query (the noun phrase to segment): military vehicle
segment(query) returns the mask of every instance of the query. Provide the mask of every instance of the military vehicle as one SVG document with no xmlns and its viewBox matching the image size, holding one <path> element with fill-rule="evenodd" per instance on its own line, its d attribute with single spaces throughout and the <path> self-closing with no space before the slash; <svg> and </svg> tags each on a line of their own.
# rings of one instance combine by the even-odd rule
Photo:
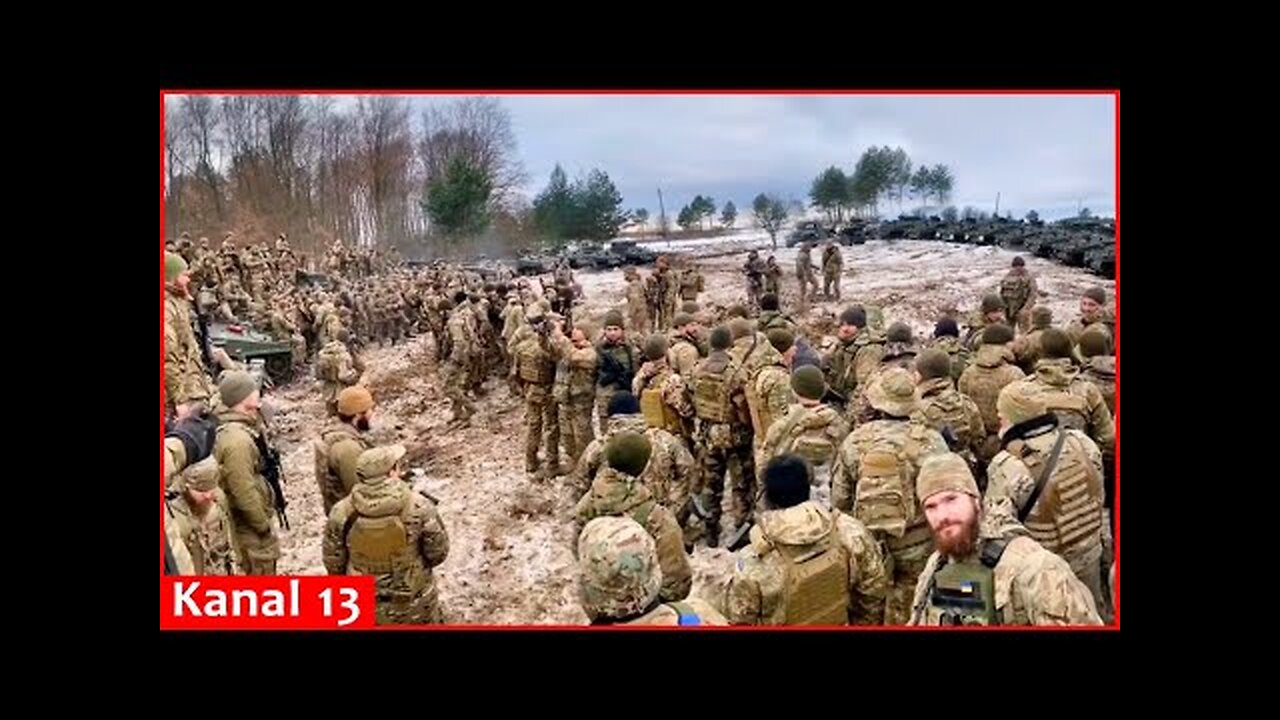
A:
<svg viewBox="0 0 1280 720">
<path fill-rule="evenodd" d="M 277 385 L 282 385 L 289 381 L 293 375 L 292 346 L 289 341 L 277 341 L 246 323 L 228 323 L 216 321 L 210 321 L 207 326 L 207 338 L 210 345 L 215 348 L 221 348 L 235 361 L 249 365 L 255 360 L 261 360 L 269 377 Z"/>
<path fill-rule="evenodd" d="M 832 235 L 830 231 L 819 223 L 815 221 L 805 221 L 800 223 L 789 233 L 785 242 L 786 247 L 794 247 L 805 241 L 816 242 L 821 242 Z"/>
</svg>

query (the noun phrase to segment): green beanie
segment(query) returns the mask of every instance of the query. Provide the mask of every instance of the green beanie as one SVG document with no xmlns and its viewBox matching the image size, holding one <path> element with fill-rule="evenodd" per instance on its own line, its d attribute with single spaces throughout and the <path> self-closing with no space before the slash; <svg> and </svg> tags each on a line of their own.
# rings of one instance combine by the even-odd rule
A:
<svg viewBox="0 0 1280 720">
<path fill-rule="evenodd" d="M 186 261 L 181 255 L 171 252 L 166 252 L 165 257 L 165 282 L 174 282 L 182 273 L 187 271 L 188 265 Z"/>
<path fill-rule="evenodd" d="M 634 477 L 640 475 L 647 465 L 652 451 L 651 444 L 647 437 L 641 434 L 632 432 L 623 432 L 615 435 L 609 441 L 605 450 L 606 459 L 610 467 L 620 472 Z"/>
<path fill-rule="evenodd" d="M 793 370 L 791 378 L 791 386 L 797 396 L 812 400 L 821 400 L 826 390 L 825 382 L 822 372 L 817 367 L 810 365 L 805 365 Z"/>
</svg>

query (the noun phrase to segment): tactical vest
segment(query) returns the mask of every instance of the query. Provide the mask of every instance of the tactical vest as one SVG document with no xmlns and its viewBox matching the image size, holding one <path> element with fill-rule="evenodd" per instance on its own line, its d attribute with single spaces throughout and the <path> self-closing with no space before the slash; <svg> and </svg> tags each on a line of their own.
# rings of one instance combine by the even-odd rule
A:
<svg viewBox="0 0 1280 720">
<path fill-rule="evenodd" d="M 930 540 L 928 526 L 920 523 L 920 514 L 915 495 L 915 486 L 911 458 L 919 456 L 925 446 L 924 438 L 929 429 L 915 423 L 909 423 L 905 436 L 896 433 L 891 436 L 875 435 L 871 442 L 859 447 L 859 468 L 854 503 L 854 517 L 863 523 L 870 531 L 887 534 L 886 544 L 890 550 L 903 550 Z"/>
<path fill-rule="evenodd" d="M 751 381 L 747 383 L 745 390 L 754 431 L 759 441 L 763 441 L 769 427 L 780 418 L 774 417 L 758 391 L 758 382 L 763 371 L 763 367 L 757 372 L 752 374 Z"/>
<path fill-rule="evenodd" d="M 787 429 L 779 449 L 779 453 L 795 453 L 808 460 L 814 471 L 813 484 L 817 486 L 829 485 L 831 468 L 838 448 L 826 431 L 831 422 L 817 423 L 818 417 L 811 413 L 797 413 L 790 417 L 795 419 Z"/>
<path fill-rule="evenodd" d="M 1023 307 L 1027 301 L 1030 289 L 1025 276 L 1006 275 L 1001 284 L 1000 295 L 1010 312 L 1015 312 Z"/>
<path fill-rule="evenodd" d="M 542 385 L 553 383 L 556 363 L 552 357 L 542 346 L 538 338 L 532 338 L 525 341 L 517 348 L 518 372 L 520 379 L 526 382 Z"/>
<path fill-rule="evenodd" d="M 847 625 L 850 602 L 848 562 L 844 550 L 834 538 L 835 524 L 826 538 L 807 546 L 793 546 L 772 543 L 765 535 L 761 535 L 768 548 L 765 554 L 776 551 L 784 575 L 783 592 L 780 604 L 782 625 Z"/>
<path fill-rule="evenodd" d="M 696 368 L 693 379 L 694 393 L 694 404 L 697 417 L 704 422 L 722 424 L 732 422 L 733 418 L 729 386 L 732 375 L 731 371 L 733 367 L 731 359 L 726 355 L 710 357 Z"/>
<path fill-rule="evenodd" d="M 661 389 L 652 384 L 642 392 L 640 399 L 641 412 L 649 426 L 666 430 L 680 438 L 684 433 L 680 415 L 663 400 Z"/>
<path fill-rule="evenodd" d="M 995 603 L 995 593 L 994 569 L 1000 560 L 1007 545 L 1006 541 L 989 541 L 984 544 L 978 562 L 948 563 L 944 557 L 929 580 L 929 589 L 924 598 L 927 603 L 925 624 L 945 626 L 988 626 L 1002 624 Z"/>
<path fill-rule="evenodd" d="M 339 382 L 340 370 L 340 350 L 327 347 L 322 349 L 316 363 L 316 368 L 317 374 L 323 381 L 330 382 Z"/>
<path fill-rule="evenodd" d="M 949 428 L 957 441 L 960 450 L 972 447 L 974 442 L 984 439 L 976 437 L 976 428 L 970 426 L 970 419 L 965 407 L 964 398 L 959 392 L 944 390 L 938 393 L 926 396 L 921 403 L 926 417 L 932 427 L 940 432 L 945 428 Z"/>
<path fill-rule="evenodd" d="M 404 519 L 412 499 L 406 492 L 403 506 L 398 514 L 378 517 L 363 516 L 353 508 L 346 524 L 345 539 L 349 553 L 349 575 L 378 575 L 377 591 L 380 596 L 411 595 L 423 589 L 427 583 L 428 572 L 410 539 Z"/>
<path fill-rule="evenodd" d="M 1058 419 L 1061 427 L 1087 432 L 1089 423 L 1089 417 L 1085 399 L 1064 389 L 1056 389 L 1045 393 L 1041 396 L 1045 404 L 1046 409 L 1054 414 Z"/>
<path fill-rule="evenodd" d="M 1101 542 L 1102 510 L 1104 495 L 1103 480 L 1090 460 L 1087 451 L 1079 439 L 1068 434 L 1065 447 L 1034 506 L 1027 515 L 1024 524 L 1031 536 L 1047 550 L 1064 557 L 1075 555 Z M 1031 453 L 1019 456 L 1037 480 L 1049 458 L 1049 454 Z M 1020 449 L 1014 446 L 1010 454 L 1018 454 Z"/>
</svg>

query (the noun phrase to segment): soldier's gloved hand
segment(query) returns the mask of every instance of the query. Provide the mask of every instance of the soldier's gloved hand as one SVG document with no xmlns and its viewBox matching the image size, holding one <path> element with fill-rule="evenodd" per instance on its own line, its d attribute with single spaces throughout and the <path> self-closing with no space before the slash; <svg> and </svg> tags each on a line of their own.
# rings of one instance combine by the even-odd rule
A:
<svg viewBox="0 0 1280 720">
<path fill-rule="evenodd" d="M 191 415 L 176 421 L 166 433 L 166 438 L 173 437 L 180 439 L 184 445 L 187 466 L 207 458 L 212 452 L 216 438 L 217 419 L 206 413 Z"/>
</svg>

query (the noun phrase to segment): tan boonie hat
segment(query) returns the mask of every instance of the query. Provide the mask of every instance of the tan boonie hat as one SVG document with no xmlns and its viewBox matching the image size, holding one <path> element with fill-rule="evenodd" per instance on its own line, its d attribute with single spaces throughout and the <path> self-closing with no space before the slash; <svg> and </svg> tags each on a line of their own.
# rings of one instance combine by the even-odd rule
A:
<svg viewBox="0 0 1280 720">
<path fill-rule="evenodd" d="M 378 447 L 362 452 L 357 461 L 356 472 L 359 479 L 371 479 L 383 476 L 390 472 L 408 451 L 403 445 L 397 445 Z"/>
<path fill-rule="evenodd" d="M 374 401 L 368 389 L 359 385 L 344 388 L 337 396 L 337 407 L 339 414 L 350 417 L 361 414 L 373 407 Z"/>
<path fill-rule="evenodd" d="M 881 373 L 867 390 L 867 399 L 872 408 L 889 414 L 896 417 L 909 417 L 918 407 L 913 378 L 907 370 L 900 368 L 892 368 Z"/>
</svg>

